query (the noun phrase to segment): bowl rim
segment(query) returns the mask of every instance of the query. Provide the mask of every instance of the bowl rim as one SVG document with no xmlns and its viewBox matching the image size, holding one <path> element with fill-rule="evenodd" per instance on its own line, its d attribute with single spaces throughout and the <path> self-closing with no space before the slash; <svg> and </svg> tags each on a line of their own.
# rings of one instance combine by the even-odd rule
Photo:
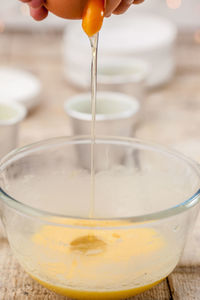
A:
<svg viewBox="0 0 200 300">
<path fill-rule="evenodd" d="M 35 208 L 29 205 L 23 203 L 15 199 L 9 195 L 0 187 L 0 198 L 6 205 L 23 215 L 40 219 L 46 223 L 55 224 L 66 227 L 83 226 L 85 221 L 86 227 L 91 227 L 88 222 L 95 221 L 98 226 L 97 227 L 106 222 L 106 227 L 122 227 L 133 224 L 140 224 L 149 222 L 158 221 L 180 214 L 194 207 L 200 203 L 200 188 L 192 195 L 187 199 L 177 205 L 171 207 L 163 210 L 137 216 L 101 218 L 78 217 L 59 214 L 54 214 L 50 212 Z M 200 183 L 200 168 L 199 164 L 181 153 L 163 146 L 147 141 L 140 139 L 124 137 L 100 136 L 96 136 L 96 143 L 110 143 L 118 145 L 131 145 L 132 143 L 136 143 L 142 147 L 142 145 L 146 147 L 145 149 L 153 150 L 176 158 L 185 162 L 185 164 L 192 168 L 199 178 Z M 86 135 L 82 135 L 80 136 L 69 136 L 52 138 L 38 142 L 13 150 L 0 161 L 0 174 L 6 167 L 9 164 L 16 160 L 16 158 L 22 157 L 24 153 L 30 152 L 30 153 L 37 149 L 41 149 L 42 147 L 62 144 L 78 144 L 91 143 L 91 137 Z M 76 223 L 80 220 L 81 224 Z M 67 220 L 69 222 L 63 222 Z"/>
</svg>

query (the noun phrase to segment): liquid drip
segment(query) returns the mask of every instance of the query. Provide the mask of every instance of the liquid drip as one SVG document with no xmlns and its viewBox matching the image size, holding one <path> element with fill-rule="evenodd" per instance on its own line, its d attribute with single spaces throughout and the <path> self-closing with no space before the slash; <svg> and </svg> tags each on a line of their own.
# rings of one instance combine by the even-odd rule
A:
<svg viewBox="0 0 200 300">
<path fill-rule="evenodd" d="M 94 217 L 95 201 L 95 148 L 96 122 L 96 106 L 97 86 L 97 61 L 98 43 L 98 39 L 99 35 L 98 33 L 93 36 L 89 38 L 91 46 L 92 52 L 91 74 L 91 112 L 92 116 L 91 131 L 91 196 L 90 205 L 89 218 L 90 218 Z"/>
</svg>

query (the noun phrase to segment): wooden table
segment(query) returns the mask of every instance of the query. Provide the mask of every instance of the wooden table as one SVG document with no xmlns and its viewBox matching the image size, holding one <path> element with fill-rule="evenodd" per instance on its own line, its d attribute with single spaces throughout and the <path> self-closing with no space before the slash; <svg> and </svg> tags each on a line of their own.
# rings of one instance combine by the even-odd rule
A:
<svg viewBox="0 0 200 300">
<path fill-rule="evenodd" d="M 173 146 L 200 161 L 200 45 L 194 42 L 192 34 L 181 34 L 178 40 L 176 51 L 178 66 L 174 79 L 167 85 L 148 92 L 144 102 L 141 120 L 136 133 L 138 137 L 146 138 L 154 141 Z M 67 135 L 71 133 L 69 123 L 63 109 L 63 102 L 70 96 L 78 92 L 64 80 L 61 50 L 62 42 L 61 33 L 35 34 L 26 32 L 21 33 L 8 32 L 0 35 L 0 66 L 7 65 L 23 68 L 31 71 L 39 77 L 43 85 L 43 90 L 39 107 L 32 112 L 21 126 L 20 145 L 22 145 L 46 138 L 61 135 Z M 193 232 L 180 263 L 173 273 L 161 284 L 149 291 L 133 298 L 135 300 L 200 300 L 200 217 Z M 6 239 L 1 238 L 0 243 L 0 300 L 52 300 L 65 299 L 50 292 L 33 281 L 23 271 L 12 256 Z"/>
</svg>

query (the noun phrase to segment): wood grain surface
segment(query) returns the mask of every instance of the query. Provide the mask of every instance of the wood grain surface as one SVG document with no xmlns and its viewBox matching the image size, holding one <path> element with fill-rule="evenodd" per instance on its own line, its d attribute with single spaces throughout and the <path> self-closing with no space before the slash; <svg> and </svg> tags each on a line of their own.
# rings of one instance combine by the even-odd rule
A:
<svg viewBox="0 0 200 300">
<path fill-rule="evenodd" d="M 174 147 L 200 162 L 200 44 L 195 43 L 192 34 L 180 34 L 176 47 L 177 71 L 172 81 L 164 86 L 148 91 L 143 103 L 143 107 L 139 124 L 137 129 L 136 136 Z M 62 48 L 62 33 L 48 33 L 44 34 L 27 32 L 6 32 L 0 35 L 0 66 L 20 67 L 30 71 L 39 77 L 43 86 L 40 105 L 30 113 L 21 126 L 20 135 L 20 146 L 50 137 L 72 134 L 69 123 L 63 108 L 63 104 L 66 99 L 80 91 L 66 82 L 63 73 Z M 190 237 L 179 265 L 167 279 L 155 288 L 133 298 L 135 300 L 200 300 L 200 218 L 199 218 L 193 233 Z M 6 239 L 0 238 L 0 300 L 61 300 L 66 298 L 57 296 L 34 282 L 20 267 L 12 255 Z"/>
</svg>

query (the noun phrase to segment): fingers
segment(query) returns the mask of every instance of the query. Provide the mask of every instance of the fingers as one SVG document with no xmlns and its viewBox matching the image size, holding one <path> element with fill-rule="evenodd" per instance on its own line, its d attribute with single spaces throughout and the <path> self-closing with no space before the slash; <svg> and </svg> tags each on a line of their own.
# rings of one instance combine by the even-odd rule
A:
<svg viewBox="0 0 200 300">
<path fill-rule="evenodd" d="M 145 1 L 143 0 L 107 0 L 106 3 L 106 9 L 105 16 L 110 16 L 112 13 L 117 14 L 121 14 L 127 11 L 128 8 L 133 4 L 139 4 Z"/>
<path fill-rule="evenodd" d="M 115 9 L 113 13 L 116 14 L 121 14 L 127 11 L 129 7 L 133 4 L 133 0 L 122 0 L 118 7 Z"/>
<path fill-rule="evenodd" d="M 29 2 L 30 7 L 35 8 L 39 8 L 43 5 L 44 1 L 42 0 L 33 0 Z"/>
<path fill-rule="evenodd" d="M 133 4 L 139 4 L 145 1 L 146 0 L 134 0 Z"/>
<path fill-rule="evenodd" d="M 44 0 L 20 0 L 21 2 L 29 4 L 31 7 L 38 8 L 42 6 L 44 2 Z"/>
<path fill-rule="evenodd" d="M 106 6 L 105 15 L 106 17 L 110 16 L 113 12 L 120 4 L 121 0 L 106 0 Z"/>
<path fill-rule="evenodd" d="M 48 14 L 48 10 L 43 6 L 44 0 L 20 0 L 21 2 L 29 4 L 30 8 L 30 14 L 36 21 L 40 21 L 46 18 Z"/>
<path fill-rule="evenodd" d="M 145 1 L 143 0 L 105 0 L 106 4 L 105 15 L 107 17 L 111 15 L 113 13 L 117 14 L 121 14 L 125 12 L 131 5 L 132 4 L 139 4 Z M 21 2 L 26 3 L 30 6 L 30 13 L 31 15 L 35 20 L 40 21 L 44 19 L 48 15 L 48 11 L 44 6 L 45 0 L 20 0 Z M 83 8 L 83 1 L 81 0 L 73 0 L 72 2 L 73 6 L 72 4 L 73 9 L 80 11 L 79 16 L 80 14 L 79 19 L 82 14 L 81 12 Z M 70 17 L 73 18 L 77 18 L 77 12 L 76 13 L 76 14 Z M 71 1 L 67 0 L 65 0 L 69 2 Z M 69 13 L 69 17 L 70 15 L 72 13 Z M 86 1 L 88 0 L 83 0 Z"/>
<path fill-rule="evenodd" d="M 42 6 L 38 8 L 36 8 L 30 7 L 30 14 L 36 21 L 40 21 L 46 18 L 48 14 L 48 10 L 43 6 Z"/>
</svg>

